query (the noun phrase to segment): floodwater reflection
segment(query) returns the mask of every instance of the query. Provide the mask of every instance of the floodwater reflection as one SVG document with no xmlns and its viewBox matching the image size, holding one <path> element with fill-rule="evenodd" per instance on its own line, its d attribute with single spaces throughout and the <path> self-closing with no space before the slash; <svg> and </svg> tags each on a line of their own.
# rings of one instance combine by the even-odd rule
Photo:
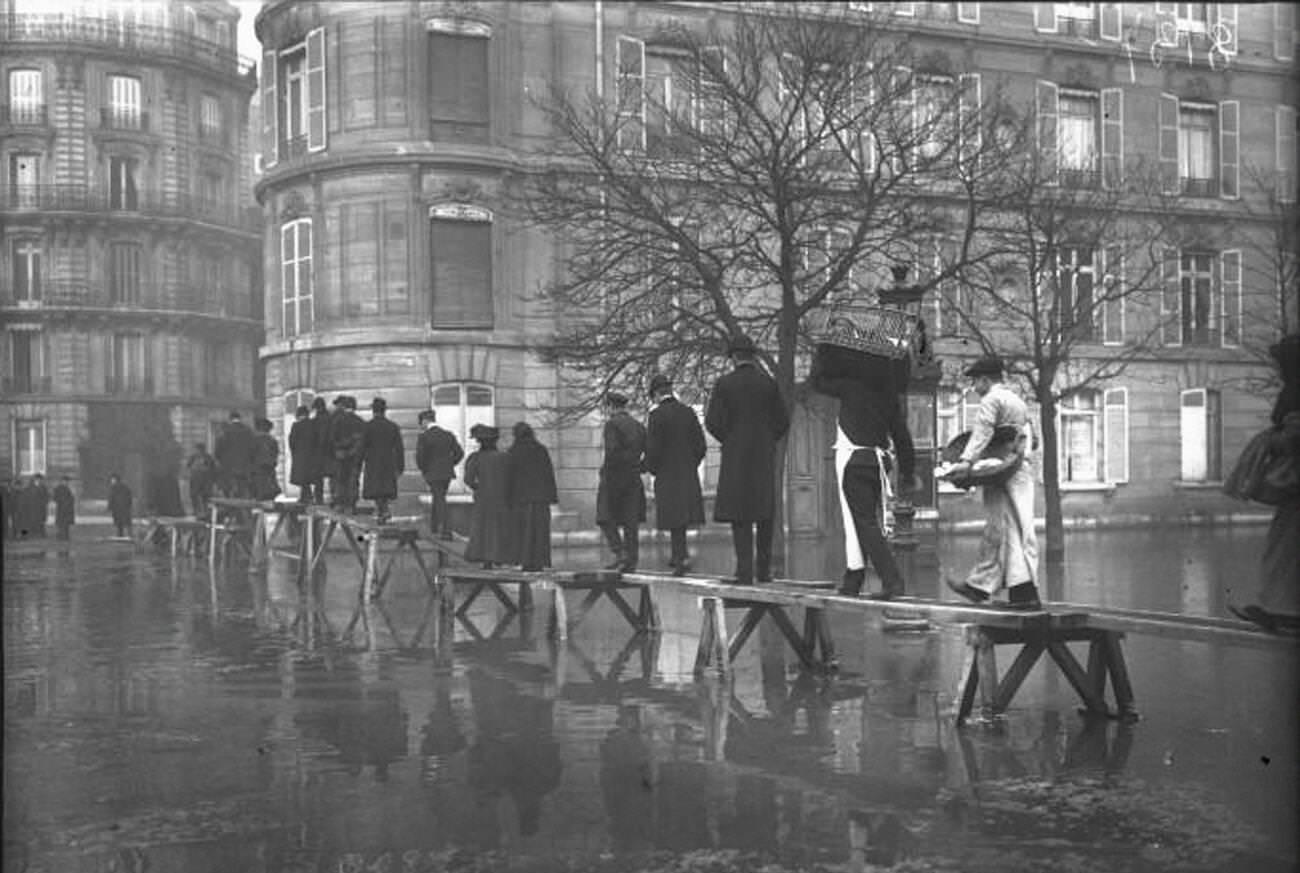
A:
<svg viewBox="0 0 1300 873">
<path fill-rule="evenodd" d="M 566 641 L 549 639 L 542 611 L 515 613 L 486 597 L 461 616 L 444 614 L 418 574 L 397 571 L 378 604 L 357 603 L 357 565 L 349 553 L 330 555 L 310 584 L 298 585 L 292 563 L 279 557 L 260 574 L 80 542 L 69 551 L 32 549 L 5 562 L 5 870 L 330 871 L 348 869 L 439 870 L 452 852 L 585 863 L 655 851 L 736 850 L 802 868 L 818 863 L 854 870 L 961 859 L 967 870 L 1291 869 L 1295 856 L 1295 658 L 1280 646 L 1252 648 L 1132 636 L 1125 642 L 1143 719 L 1137 726 L 1081 719 L 1069 685 L 1049 669 L 1035 667 L 1007 719 L 992 727 L 957 730 L 950 714 L 963 645 L 956 627 L 893 634 L 845 613 L 832 620 L 842 671 L 836 678 L 800 674 L 780 641 L 760 629 L 729 680 L 692 678 L 699 613 L 694 597 L 659 592 L 662 633 L 637 633 L 608 602 L 595 607 Z M 1177 537 L 1139 532 L 1091 535 L 1060 583 L 1071 600 L 1214 611 L 1225 568 L 1244 565 L 1258 544 L 1245 534 L 1196 531 L 1184 545 L 1201 563 L 1187 569 Z M 696 565 L 725 573 L 726 548 L 699 548 Z M 823 544 L 795 557 L 806 566 L 831 561 Z M 559 553 L 561 564 L 594 565 L 594 553 Z M 937 560 L 961 562 L 968 543 L 943 548 Z"/>
</svg>

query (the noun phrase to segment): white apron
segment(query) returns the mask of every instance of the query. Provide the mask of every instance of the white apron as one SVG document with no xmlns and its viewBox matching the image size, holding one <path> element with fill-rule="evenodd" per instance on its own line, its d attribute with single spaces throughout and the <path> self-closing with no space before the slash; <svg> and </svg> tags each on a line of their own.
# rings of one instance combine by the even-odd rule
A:
<svg viewBox="0 0 1300 873">
<path fill-rule="evenodd" d="M 833 446 L 835 454 L 836 478 L 842 514 L 845 539 L 846 568 L 850 570 L 864 569 L 866 565 L 851 511 L 843 487 L 844 470 L 855 451 L 866 449 L 876 452 L 880 481 L 880 504 L 877 517 L 883 534 L 887 537 L 893 533 L 893 518 L 889 506 L 892 489 L 886 467 L 886 458 L 891 454 L 881 447 L 865 447 L 854 444 L 837 424 L 836 441 Z"/>
</svg>

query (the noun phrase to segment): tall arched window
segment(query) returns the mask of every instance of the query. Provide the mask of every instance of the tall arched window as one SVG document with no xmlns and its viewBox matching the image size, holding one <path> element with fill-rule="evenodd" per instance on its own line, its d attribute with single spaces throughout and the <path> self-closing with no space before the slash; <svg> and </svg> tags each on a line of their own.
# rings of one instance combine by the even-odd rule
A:
<svg viewBox="0 0 1300 873">
<path fill-rule="evenodd" d="M 283 313 L 282 334 L 285 338 L 313 331 L 314 310 L 313 305 L 313 279 L 312 268 L 313 246 L 312 220 L 308 217 L 285 223 L 281 228 L 281 253 Z"/>
</svg>

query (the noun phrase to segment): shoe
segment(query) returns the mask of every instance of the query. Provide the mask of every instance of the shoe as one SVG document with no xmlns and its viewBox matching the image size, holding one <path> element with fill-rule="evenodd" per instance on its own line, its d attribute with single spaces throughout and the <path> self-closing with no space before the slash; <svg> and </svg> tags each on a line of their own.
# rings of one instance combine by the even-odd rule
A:
<svg viewBox="0 0 1300 873">
<path fill-rule="evenodd" d="M 1022 600 L 991 604 L 997 608 L 1015 611 L 1044 611 L 1044 607 L 1040 600 L 1036 598 L 1032 600 Z"/>
<path fill-rule="evenodd" d="M 619 572 L 630 573 L 635 572 L 637 568 L 637 565 L 632 563 L 623 563 L 618 566 Z"/>
<path fill-rule="evenodd" d="M 902 591 L 897 591 L 883 590 L 883 591 L 871 593 L 866 596 L 866 599 L 876 601 L 890 601 L 902 595 Z"/>
<path fill-rule="evenodd" d="M 1008 602 L 1004 605 L 1010 609 L 1026 611 L 1043 611 L 1043 606 L 1038 596 L 1036 586 L 1032 583 L 1022 583 L 1008 588 Z"/>
<path fill-rule="evenodd" d="M 950 577 L 945 577 L 945 583 L 949 589 L 977 605 L 986 605 L 989 598 L 988 594 L 974 587 L 963 581 Z"/>
<path fill-rule="evenodd" d="M 859 596 L 865 580 L 865 568 L 848 569 L 844 572 L 841 584 L 837 591 L 840 595 L 854 597 Z"/>
</svg>

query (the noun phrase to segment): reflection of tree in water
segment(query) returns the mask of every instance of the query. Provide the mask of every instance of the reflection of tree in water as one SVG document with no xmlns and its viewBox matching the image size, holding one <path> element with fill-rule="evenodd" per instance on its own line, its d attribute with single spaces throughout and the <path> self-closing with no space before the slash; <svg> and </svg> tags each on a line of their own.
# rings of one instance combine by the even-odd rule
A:
<svg viewBox="0 0 1300 873">
<path fill-rule="evenodd" d="M 600 747 L 600 781 L 614 845 L 618 851 L 631 851 L 649 848 L 653 845 L 655 784 L 651 751 L 643 736 L 639 706 L 620 706 L 615 726 L 607 734 Z"/>
<path fill-rule="evenodd" d="M 492 801 L 502 793 L 509 794 L 516 808 L 521 836 L 529 836 L 538 832 L 542 798 L 559 786 L 562 768 L 559 743 L 553 737 L 553 701 L 520 693 L 512 682 L 491 675 L 481 669 L 470 669 L 469 682 L 478 736 L 469 751 L 469 782 L 479 793 L 479 802 Z"/>
</svg>

